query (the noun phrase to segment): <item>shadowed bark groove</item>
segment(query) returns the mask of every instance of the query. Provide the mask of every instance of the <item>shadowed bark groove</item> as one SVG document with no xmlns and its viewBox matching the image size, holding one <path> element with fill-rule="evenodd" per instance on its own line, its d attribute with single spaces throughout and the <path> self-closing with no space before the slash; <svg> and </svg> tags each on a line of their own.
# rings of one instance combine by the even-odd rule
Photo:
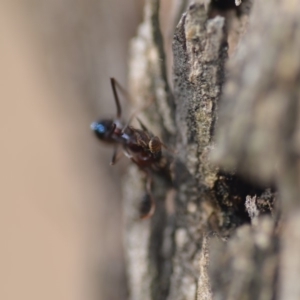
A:
<svg viewBox="0 0 300 300">
<path fill-rule="evenodd" d="M 156 202 L 156 213 L 150 220 L 141 221 L 138 216 L 139 206 L 145 192 L 144 174 L 137 170 L 136 166 L 131 166 L 123 184 L 125 216 L 125 248 L 127 260 L 128 280 L 130 296 L 132 300 L 148 299 L 165 300 L 169 289 L 169 280 L 172 269 L 171 260 L 173 249 L 173 239 L 174 217 L 172 213 L 165 211 L 165 201 L 170 184 L 162 178 L 154 178 L 153 187 L 153 192 Z M 159 0 L 146 0 L 144 14 L 144 22 L 139 26 L 138 33 L 131 43 L 130 47 L 129 88 L 130 94 L 137 107 L 141 107 L 150 101 L 155 100 L 149 108 L 139 116 L 151 131 L 162 138 L 163 142 L 169 145 L 175 132 L 174 115 L 174 103 L 166 77 L 165 57 L 158 18 Z M 172 203 L 172 194 L 169 199 Z"/>
</svg>

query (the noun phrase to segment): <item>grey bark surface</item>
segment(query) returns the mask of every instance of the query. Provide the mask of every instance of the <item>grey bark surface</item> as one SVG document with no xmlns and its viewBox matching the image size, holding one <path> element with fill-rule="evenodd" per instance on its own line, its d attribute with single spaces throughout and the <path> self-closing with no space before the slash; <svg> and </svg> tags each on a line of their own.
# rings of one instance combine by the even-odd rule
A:
<svg viewBox="0 0 300 300">
<path fill-rule="evenodd" d="M 254 1 L 229 1 L 224 11 L 213 1 L 191 4 L 181 18 L 175 30 L 173 45 L 173 95 L 167 83 L 165 62 L 158 16 L 159 0 L 146 0 L 144 21 L 131 45 L 129 86 L 132 97 L 138 107 L 153 98 L 155 103 L 142 115 L 146 125 L 170 147 L 176 150 L 172 163 L 173 189 L 162 178 L 154 178 L 154 195 L 158 206 L 152 219 L 144 221 L 138 219 L 138 207 L 145 190 L 145 182 L 141 172 L 134 166 L 130 167 L 124 183 L 125 241 L 130 299 L 176 300 L 203 299 L 300 299 L 300 290 L 297 281 L 300 270 L 299 179 L 299 157 L 300 41 L 300 6 L 294 0 Z"/>
<path fill-rule="evenodd" d="M 177 141 L 176 149 L 178 153 L 175 162 L 175 181 L 179 183 L 176 201 L 177 212 L 176 216 L 175 249 L 169 299 L 194 299 L 197 291 L 197 282 L 201 283 L 207 278 L 204 265 L 199 274 L 199 261 L 204 251 L 202 246 L 206 236 L 206 229 L 209 224 L 209 220 L 213 215 L 217 218 L 219 212 L 212 189 L 217 178 L 217 169 L 209 162 L 208 155 L 212 147 L 212 133 L 215 120 L 215 112 L 220 94 L 227 46 L 225 42 L 224 23 L 224 18 L 218 16 L 208 21 L 207 12 L 203 5 L 191 5 L 180 21 L 176 29 L 173 43 L 174 61 L 174 92 L 176 107 Z M 210 289 L 208 284 L 204 285 L 200 284 L 203 294 L 205 293 L 209 299 Z"/>
</svg>

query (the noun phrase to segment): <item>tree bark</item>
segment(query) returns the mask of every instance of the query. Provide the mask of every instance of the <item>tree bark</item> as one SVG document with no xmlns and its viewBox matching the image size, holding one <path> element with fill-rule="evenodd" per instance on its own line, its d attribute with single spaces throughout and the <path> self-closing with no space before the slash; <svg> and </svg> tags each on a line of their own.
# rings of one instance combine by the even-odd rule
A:
<svg viewBox="0 0 300 300">
<path fill-rule="evenodd" d="M 125 233 L 130 299 L 165 299 L 172 300 L 197 299 L 300 299 L 300 291 L 297 280 L 300 269 L 299 204 L 299 169 L 298 165 L 299 139 L 298 105 L 300 97 L 300 7 L 296 1 L 273 0 L 269 1 L 256 0 L 252 7 L 252 1 L 200 1 L 189 6 L 175 29 L 173 44 L 174 65 L 173 70 L 173 95 L 167 83 L 164 54 L 158 16 L 159 1 L 155 0 L 146 0 L 144 23 L 140 26 L 138 35 L 131 45 L 130 72 L 130 89 L 133 99 L 140 104 L 151 98 L 155 99 L 155 107 L 145 113 L 144 117 L 151 130 L 162 137 L 165 142 L 176 150 L 172 163 L 173 187 L 172 193 L 166 181 L 156 177 L 154 184 L 154 192 L 158 209 L 152 219 L 140 222 L 137 217 L 137 206 L 144 193 L 144 184 L 142 176 L 135 166 L 131 166 L 124 182 Z"/>
</svg>

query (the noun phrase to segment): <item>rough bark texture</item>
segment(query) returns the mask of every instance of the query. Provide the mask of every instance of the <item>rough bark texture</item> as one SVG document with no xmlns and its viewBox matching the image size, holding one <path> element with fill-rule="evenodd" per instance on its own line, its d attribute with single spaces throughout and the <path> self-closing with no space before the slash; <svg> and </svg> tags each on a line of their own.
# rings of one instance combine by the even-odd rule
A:
<svg viewBox="0 0 300 300">
<path fill-rule="evenodd" d="M 132 96 L 139 103 L 145 103 L 151 97 L 155 98 L 155 109 L 151 109 L 144 115 L 151 129 L 162 137 L 166 143 L 176 149 L 172 169 L 174 190 L 169 194 L 170 186 L 161 178 L 156 178 L 154 185 L 155 195 L 158 206 L 153 218 L 144 222 L 138 221 L 136 208 L 144 192 L 144 183 L 138 170 L 132 166 L 124 183 L 126 226 L 125 233 L 130 299 L 166 299 L 170 300 L 201 299 L 300 299 L 300 289 L 297 281 L 300 270 L 299 199 L 299 170 L 298 161 L 299 149 L 300 49 L 300 7 L 297 0 L 255 1 L 252 8 L 252 1 L 201 1 L 190 5 L 176 27 L 173 44 L 174 65 L 173 70 L 174 95 L 172 96 L 166 80 L 163 49 L 158 19 L 158 1 L 147 0 L 145 8 L 145 20 L 131 46 L 130 83 Z"/>
<path fill-rule="evenodd" d="M 174 56 L 174 87 L 176 108 L 177 140 L 177 148 L 178 153 L 175 164 L 175 181 L 178 186 L 176 204 L 175 253 L 173 259 L 173 269 L 169 299 L 194 299 L 197 289 L 197 283 L 199 279 L 199 262 L 203 249 L 202 245 L 206 235 L 205 229 L 209 224 L 209 219 L 216 220 L 220 212 L 216 204 L 213 189 L 217 176 L 217 169 L 209 162 L 208 155 L 212 146 L 212 133 L 215 120 L 215 113 L 218 98 L 220 94 L 224 63 L 226 56 L 226 47 L 224 31 L 224 18 L 218 16 L 208 21 L 206 9 L 201 5 L 191 5 L 182 18 L 176 29 L 173 46 Z M 208 297 L 210 293 L 209 286 L 200 285 L 203 291 Z M 206 277 L 204 266 L 200 277 Z"/>
</svg>

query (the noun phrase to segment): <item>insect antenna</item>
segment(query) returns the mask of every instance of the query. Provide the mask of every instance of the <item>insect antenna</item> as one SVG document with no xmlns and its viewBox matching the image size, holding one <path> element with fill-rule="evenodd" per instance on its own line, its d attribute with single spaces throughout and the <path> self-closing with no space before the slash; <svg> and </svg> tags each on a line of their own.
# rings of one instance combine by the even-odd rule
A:
<svg viewBox="0 0 300 300">
<path fill-rule="evenodd" d="M 115 79 L 116 78 L 111 77 L 110 79 L 115 101 L 117 109 L 117 116 L 118 120 L 120 118 L 122 114 L 122 110 L 119 99 L 116 88 L 117 82 Z"/>
</svg>

